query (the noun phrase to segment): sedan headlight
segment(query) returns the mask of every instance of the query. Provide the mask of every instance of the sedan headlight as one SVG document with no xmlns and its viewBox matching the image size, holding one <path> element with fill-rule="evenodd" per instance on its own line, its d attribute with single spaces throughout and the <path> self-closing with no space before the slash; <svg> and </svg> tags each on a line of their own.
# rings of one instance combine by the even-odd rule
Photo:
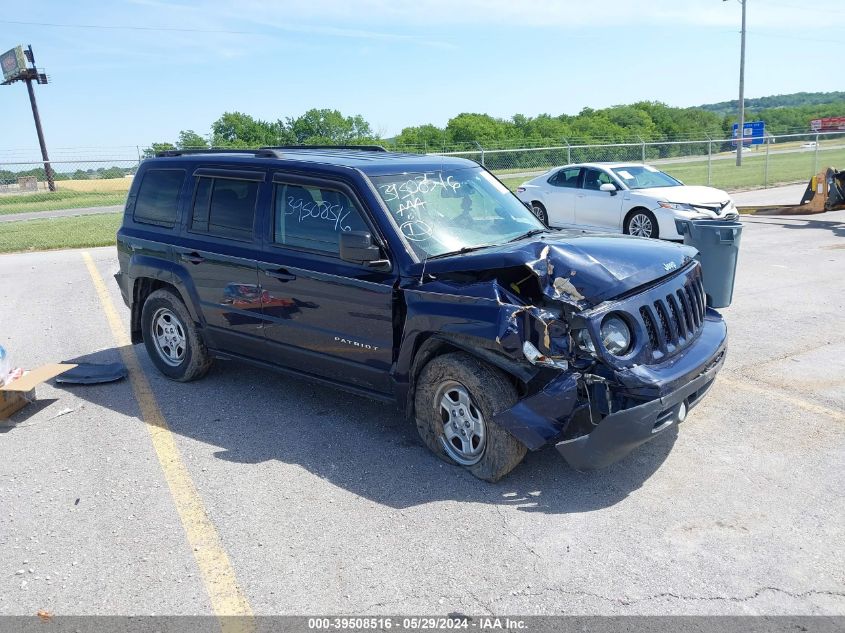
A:
<svg viewBox="0 0 845 633">
<path fill-rule="evenodd" d="M 663 202 L 659 202 L 658 206 L 662 208 L 678 211 L 698 211 L 691 204 L 685 203 Z"/>
<path fill-rule="evenodd" d="M 632 343 L 632 336 L 631 329 L 623 319 L 617 316 L 609 316 L 604 321 L 600 330 L 602 342 L 607 351 L 616 356 L 622 356 L 630 350 Z"/>
</svg>

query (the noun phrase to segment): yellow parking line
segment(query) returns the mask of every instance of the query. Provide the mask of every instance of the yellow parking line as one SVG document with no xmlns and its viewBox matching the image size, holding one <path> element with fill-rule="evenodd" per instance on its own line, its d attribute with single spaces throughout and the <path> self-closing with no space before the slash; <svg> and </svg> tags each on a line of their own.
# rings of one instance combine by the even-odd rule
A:
<svg viewBox="0 0 845 633">
<path fill-rule="evenodd" d="M 722 384 L 729 387 L 753 392 L 764 396 L 768 398 L 773 398 L 819 415 L 829 417 L 835 420 L 845 422 L 845 413 L 840 411 L 810 402 L 798 397 L 792 396 L 777 389 L 773 386 L 764 386 L 755 384 L 747 379 L 739 380 L 725 376 L 720 376 L 716 384 Z"/>
<path fill-rule="evenodd" d="M 238 584 L 232 566 L 219 537 L 182 459 L 166 420 L 160 410 L 150 385 L 140 365 L 129 336 L 112 301 L 103 279 L 88 251 L 82 255 L 124 363 L 128 369 L 130 381 L 144 422 L 149 433 L 188 540 L 201 573 L 214 613 L 219 618 L 224 633 L 253 631 L 255 627 L 250 604 Z"/>
</svg>

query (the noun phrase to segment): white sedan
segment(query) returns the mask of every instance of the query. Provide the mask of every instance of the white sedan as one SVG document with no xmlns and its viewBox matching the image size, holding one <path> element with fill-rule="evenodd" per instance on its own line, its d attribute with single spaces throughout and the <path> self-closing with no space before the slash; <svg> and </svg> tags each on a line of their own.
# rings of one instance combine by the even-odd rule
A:
<svg viewBox="0 0 845 633">
<path fill-rule="evenodd" d="M 544 174 L 526 182 L 517 188 L 516 195 L 531 207 L 535 214 L 548 225 L 558 227 L 574 227 L 592 230 L 619 232 L 637 236 L 675 240 L 683 239 L 675 227 L 675 219 L 701 219 L 738 220 L 738 214 L 734 202 L 726 192 L 706 186 L 688 186 L 654 167 L 644 164 L 602 164 L 579 164 L 557 167 Z"/>
</svg>

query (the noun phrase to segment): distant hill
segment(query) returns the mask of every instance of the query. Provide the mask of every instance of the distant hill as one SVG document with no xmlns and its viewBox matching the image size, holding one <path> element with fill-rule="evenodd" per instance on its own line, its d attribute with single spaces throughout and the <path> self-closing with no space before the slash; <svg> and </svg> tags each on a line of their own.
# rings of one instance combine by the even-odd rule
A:
<svg viewBox="0 0 845 633">
<path fill-rule="evenodd" d="M 745 104 L 747 109 L 756 111 L 770 109 L 792 107 L 827 105 L 840 105 L 845 104 L 845 92 L 799 92 L 793 94 L 769 96 L 758 98 L 746 99 Z M 735 114 L 738 109 L 738 100 L 722 102 L 698 106 L 699 108 L 722 116 Z"/>
</svg>

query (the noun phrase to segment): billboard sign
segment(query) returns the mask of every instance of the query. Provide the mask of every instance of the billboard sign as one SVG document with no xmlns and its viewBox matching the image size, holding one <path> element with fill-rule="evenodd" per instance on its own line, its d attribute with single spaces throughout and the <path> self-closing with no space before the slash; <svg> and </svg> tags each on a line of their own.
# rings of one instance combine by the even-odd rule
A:
<svg viewBox="0 0 845 633">
<path fill-rule="evenodd" d="M 26 61 L 22 46 L 18 46 L 0 55 L 0 69 L 2 69 L 4 82 L 8 82 L 14 80 L 27 70 Z"/>
<path fill-rule="evenodd" d="M 826 118 L 816 119 L 811 121 L 810 124 L 811 130 L 816 132 L 833 131 L 845 131 L 845 117 L 828 117 Z"/>
<path fill-rule="evenodd" d="M 744 122 L 743 137 L 743 146 L 754 145 L 760 145 L 765 143 L 766 134 L 764 121 Z M 737 146 L 738 124 L 734 122 L 732 129 L 732 145 Z"/>
</svg>

